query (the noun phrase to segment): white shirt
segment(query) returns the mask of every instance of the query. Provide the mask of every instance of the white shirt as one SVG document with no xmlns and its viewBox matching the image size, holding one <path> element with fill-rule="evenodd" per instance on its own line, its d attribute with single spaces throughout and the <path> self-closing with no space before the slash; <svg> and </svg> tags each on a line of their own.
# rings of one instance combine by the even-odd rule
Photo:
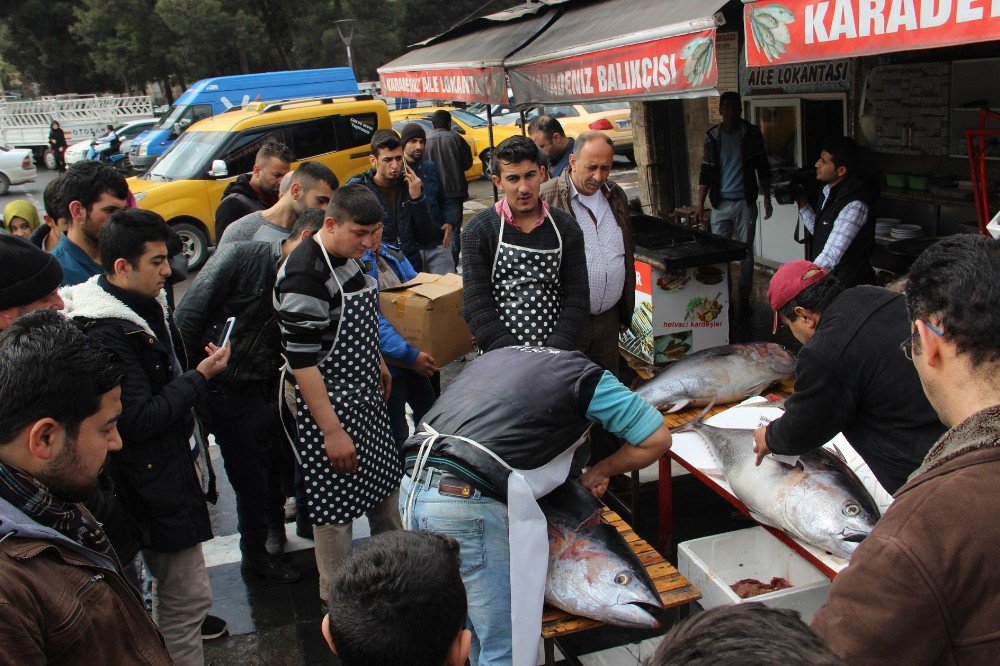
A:
<svg viewBox="0 0 1000 666">
<path fill-rule="evenodd" d="M 616 306 L 622 297 L 626 274 L 624 241 L 621 229 L 617 223 L 607 198 L 601 189 L 593 195 L 579 194 L 570 178 L 570 200 L 573 214 L 584 235 L 590 294 L 590 314 L 595 315 L 605 312 Z"/>
</svg>

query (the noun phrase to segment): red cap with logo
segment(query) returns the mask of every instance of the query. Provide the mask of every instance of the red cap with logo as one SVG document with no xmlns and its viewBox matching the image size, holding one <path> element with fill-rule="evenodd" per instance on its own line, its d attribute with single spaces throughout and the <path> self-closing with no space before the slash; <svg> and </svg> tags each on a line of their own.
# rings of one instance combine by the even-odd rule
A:
<svg viewBox="0 0 1000 666">
<path fill-rule="evenodd" d="M 776 272 L 770 282 L 767 294 L 771 308 L 774 312 L 774 323 L 772 333 L 776 333 L 779 326 L 778 310 L 792 300 L 808 287 L 820 281 L 829 275 L 829 271 L 812 262 L 805 260 L 797 260 L 782 265 Z"/>
</svg>

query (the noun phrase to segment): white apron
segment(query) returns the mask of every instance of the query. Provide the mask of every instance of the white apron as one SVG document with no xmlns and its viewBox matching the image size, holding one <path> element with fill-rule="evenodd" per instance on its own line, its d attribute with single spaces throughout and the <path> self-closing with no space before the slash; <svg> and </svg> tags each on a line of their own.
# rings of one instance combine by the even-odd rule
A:
<svg viewBox="0 0 1000 666">
<path fill-rule="evenodd" d="M 537 502 L 538 498 L 545 496 L 567 480 L 574 452 L 587 438 L 589 428 L 574 444 L 547 464 L 531 470 L 512 468 L 493 452 L 471 439 L 453 435 L 449 436 L 479 449 L 510 471 L 507 484 L 507 495 L 512 637 L 512 666 L 536 666 L 541 629 L 549 552 L 547 521 Z M 447 435 L 435 432 L 428 424 L 421 424 L 421 434 L 426 435 L 418 452 L 412 472 L 413 485 L 404 510 L 403 521 L 405 529 L 410 529 L 413 508 L 418 494 L 426 480 L 420 479 L 436 438 Z"/>
<path fill-rule="evenodd" d="M 539 250 L 503 243 L 504 229 L 508 224 L 501 215 L 499 236 L 491 274 L 493 293 L 501 319 L 508 331 L 524 345 L 543 346 L 555 327 L 561 313 L 560 272 L 562 243 L 561 235 L 550 214 L 546 218 L 555 231 L 559 247 L 553 250 Z"/>
</svg>

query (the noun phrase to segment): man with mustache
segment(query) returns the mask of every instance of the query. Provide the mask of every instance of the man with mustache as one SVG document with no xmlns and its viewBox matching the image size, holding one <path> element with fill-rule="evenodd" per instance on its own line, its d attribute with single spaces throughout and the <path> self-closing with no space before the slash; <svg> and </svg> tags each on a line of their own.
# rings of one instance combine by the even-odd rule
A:
<svg viewBox="0 0 1000 666">
<path fill-rule="evenodd" d="M 590 359 L 617 377 L 619 369 L 619 333 L 628 327 L 633 316 L 635 282 L 634 253 L 627 195 L 610 177 L 614 154 L 614 143 L 606 134 L 589 130 L 577 137 L 568 160 L 569 168 L 541 185 L 540 198 L 548 204 L 571 214 L 583 233 L 589 285 L 589 313 L 578 348 Z M 596 428 L 591 434 L 592 447 L 603 457 L 617 449 L 617 442 L 611 442 L 602 428 Z"/>
</svg>

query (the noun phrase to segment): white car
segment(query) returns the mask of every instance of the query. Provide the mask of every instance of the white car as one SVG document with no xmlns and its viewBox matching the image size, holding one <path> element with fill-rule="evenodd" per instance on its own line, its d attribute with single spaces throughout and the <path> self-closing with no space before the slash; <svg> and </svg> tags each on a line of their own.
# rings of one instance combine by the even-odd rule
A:
<svg viewBox="0 0 1000 666">
<path fill-rule="evenodd" d="M 127 155 L 131 140 L 141 133 L 151 128 L 157 121 L 153 118 L 132 121 L 115 129 L 121 143 L 121 152 Z M 69 165 L 85 159 L 87 153 L 91 146 L 92 138 L 75 143 L 68 147 L 65 153 L 65 163 Z M 108 144 L 98 139 L 97 150 L 106 149 Z M 51 168 L 55 167 L 54 160 Z"/>
<path fill-rule="evenodd" d="M 11 185 L 16 185 L 30 182 L 36 179 L 37 172 L 30 149 L 13 148 L 5 146 L 0 146 L 0 196 L 6 195 Z"/>
</svg>

